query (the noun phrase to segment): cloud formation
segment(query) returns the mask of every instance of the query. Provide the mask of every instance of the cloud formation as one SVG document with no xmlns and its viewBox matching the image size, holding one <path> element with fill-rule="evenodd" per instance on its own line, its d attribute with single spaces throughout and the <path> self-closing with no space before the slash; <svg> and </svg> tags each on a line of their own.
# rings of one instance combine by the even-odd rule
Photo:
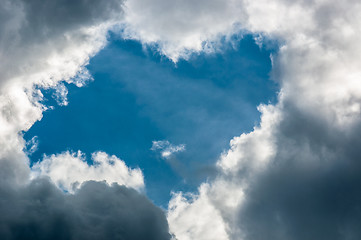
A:
<svg viewBox="0 0 361 240">
<path fill-rule="evenodd" d="M 43 97 L 40 89 L 55 88 L 60 103 L 66 103 L 66 91 L 60 81 L 65 81 L 81 86 L 89 79 L 89 75 L 84 67 L 92 56 L 102 48 L 106 42 L 106 34 L 109 28 L 122 18 L 122 1 L 115 0 L 104 3 L 97 1 L 69 1 L 63 0 L 44 3 L 43 1 L 1 0 L 0 15 L 2 19 L 0 26 L 0 74 L 0 161 L 1 169 L 7 169 L 1 172 L 2 181 L 11 181 L 15 183 L 22 183 L 28 180 L 30 171 L 27 157 L 23 151 L 25 143 L 20 133 L 29 129 L 36 121 L 41 119 L 43 111 L 48 108 L 41 104 Z"/>
<path fill-rule="evenodd" d="M 70 191 L 76 190 L 74 194 L 68 194 L 57 188 L 50 180 L 42 178 L 30 179 L 31 171 L 27 154 L 36 149 L 36 139 L 27 145 L 22 136 L 22 132 L 28 130 L 34 123 L 42 118 L 42 113 L 49 108 L 42 104 L 43 98 L 42 89 L 55 88 L 55 100 L 62 105 L 67 105 L 66 92 L 63 82 L 73 83 L 80 87 L 91 78 L 85 67 L 91 57 L 95 55 L 106 43 L 107 32 L 123 18 L 123 1 L 115 0 L 104 2 L 89 0 L 30 1 L 16 0 L 1 0 L 0 11 L 0 104 L 0 239 L 169 239 L 168 226 L 163 211 L 154 205 L 143 195 L 132 189 L 116 184 L 109 185 L 104 183 L 86 181 L 85 177 L 139 187 L 144 183 L 140 170 L 129 170 L 121 160 L 103 153 L 96 153 L 93 158 L 97 165 L 90 167 L 79 158 L 68 153 L 48 157 L 45 162 L 34 167 L 38 172 L 47 174 Z M 117 178 L 101 172 L 119 170 Z M 72 188 L 76 180 L 83 183 L 79 189 Z M 61 177 L 55 173 L 60 169 L 66 170 Z M 70 170 L 82 172 L 85 176 L 74 174 Z M 62 158 L 64 165 L 58 164 Z M 68 170 L 70 164 L 73 168 Z"/>
<path fill-rule="evenodd" d="M 111 186 L 100 182 L 87 182 L 73 195 L 65 194 L 46 179 L 36 179 L 26 186 L 14 189 L 1 183 L 0 190 L 1 201 L 0 208 L 1 213 L 0 222 L 0 239 L 7 239 L 112 239 L 132 239 L 136 240 L 151 239 L 157 240 L 170 239 L 167 222 L 163 211 L 154 205 L 143 195 L 134 190 L 115 184 Z"/>
<path fill-rule="evenodd" d="M 243 1 L 238 1 L 230 0 L 226 1 L 218 0 L 204 0 L 194 1 L 188 0 L 184 1 L 180 0 L 169 1 L 159 0 L 149 0 L 145 1 L 137 0 L 125 1 L 125 28 L 123 33 L 125 37 L 139 40 L 143 43 L 157 45 L 161 53 L 166 55 L 174 61 L 176 61 L 180 58 L 187 58 L 191 53 L 203 51 L 211 52 L 217 49 L 217 44 L 224 36 L 229 37 L 240 30 L 239 21 L 247 17 L 244 12 Z"/>
<path fill-rule="evenodd" d="M 361 4 L 356 1 L 287 1 L 283 0 L 261 1 L 241 1 L 241 10 L 246 18 L 241 17 L 236 19 L 245 30 L 261 35 L 263 39 L 272 38 L 282 43 L 279 52 L 272 57 L 273 65 L 272 76 L 281 86 L 277 104 L 259 106 L 262 116 L 260 125 L 255 127 L 254 131 L 234 138 L 231 142 L 231 149 L 223 154 L 217 164 L 220 173 L 217 179 L 209 183 L 202 184 L 199 195 L 190 199 L 178 197 L 183 193 L 177 194 L 171 202 L 168 215 L 171 231 L 182 239 L 206 239 L 200 232 L 212 230 L 215 223 L 221 221 L 217 217 L 205 219 L 201 225 L 192 224 L 192 218 L 201 208 L 212 209 L 214 215 L 221 215 L 224 231 L 216 231 L 221 239 L 359 239 L 361 234 L 357 224 L 361 216 L 360 203 L 361 191 L 357 188 L 361 171 L 358 161 L 360 156 L 358 134 L 361 121 L 361 90 L 359 82 L 361 76 L 359 42 L 361 38 L 359 28 Z M 213 24 L 204 23 L 203 29 L 210 29 Z M 200 34 L 198 29 L 189 24 L 188 28 Z M 225 7 L 233 2 L 226 1 Z M 188 17 L 193 20 L 199 15 Z M 189 223 L 187 228 L 183 222 Z"/>
<path fill-rule="evenodd" d="M 98 181 L 104 181 L 110 185 L 115 183 L 140 190 L 144 189 L 144 182 L 143 175 L 140 169 L 129 169 L 124 162 L 115 156 L 110 156 L 103 152 L 96 152 L 92 154 L 92 161 L 90 165 L 86 162 L 86 156 L 80 151 L 76 153 L 71 153 L 68 151 L 60 154 L 54 154 L 50 156 L 45 156 L 43 160 L 33 165 L 32 170 L 33 179 L 34 178 L 42 176 L 47 176 L 60 188 L 68 192 L 73 192 L 80 187 L 83 182 L 91 180 Z"/>
<path fill-rule="evenodd" d="M 361 4 L 354 0 L 335 1 L 313 0 L 296 1 L 276 0 L 176 1 L 132 1 L 124 3 L 125 12 L 123 36 L 156 45 L 160 51 L 174 61 L 181 57 L 187 58 L 193 52 L 216 50 L 219 43 L 240 31 L 248 31 L 259 35 L 258 41 L 269 38 L 278 40 L 281 44 L 279 52 L 273 56 L 273 77 L 281 86 L 277 104 L 260 106 L 261 122 L 252 132 L 232 139 L 230 150 L 224 153 L 217 164 L 220 174 L 214 181 L 200 185 L 199 194 L 187 198 L 184 193 L 176 194 L 170 203 L 168 217 L 171 231 L 180 239 L 298 239 L 360 239 L 361 235 L 359 228 L 361 192 L 359 186 L 361 173 L 358 131 L 361 123 L 361 79 L 360 18 Z M 52 227 L 75 222 L 74 232 L 60 231 L 68 236 L 91 238 L 93 222 L 110 223 L 98 230 L 94 238 L 106 238 L 104 228 L 115 225 L 111 217 L 89 216 L 101 204 L 93 205 L 92 196 L 97 202 L 107 190 L 111 196 L 118 187 L 108 187 L 99 183 L 88 183 L 74 195 L 65 195 L 41 180 L 37 180 L 24 187 L 7 188 L 5 184 L 12 186 L 28 181 L 30 170 L 24 150 L 25 143 L 20 133 L 29 129 L 35 121 L 40 120 L 46 107 L 41 104 L 42 96 L 40 88 L 58 88 L 59 103 L 66 103 L 65 92 L 59 81 L 72 82 L 80 86 L 90 77 L 84 68 L 90 57 L 106 44 L 106 32 L 122 18 L 122 2 L 118 1 L 56 1 L 45 4 L 41 1 L 13 1 L 3 0 L 0 9 L 4 21 L 0 21 L 0 58 L 1 64 L 0 97 L 0 175 L 4 200 L 1 230 L 5 237 L 21 238 L 29 233 L 39 238 L 51 236 L 47 224 L 57 222 Z M 120 232 L 129 238 L 144 237 L 142 230 L 136 219 L 120 231 L 113 227 L 115 236 Z M 170 238 L 165 223 L 152 227 L 157 230 L 154 239 Z M 118 210 L 127 209 L 135 202 L 141 206 L 143 202 L 131 197 L 126 204 L 113 201 Z M 65 206 L 76 212 L 65 211 L 69 216 L 58 215 L 57 206 Z M 156 218 L 145 218 L 151 223 L 159 223 Z M 116 213 L 105 207 L 108 216 Z M 122 212 L 114 217 L 133 215 Z M 152 207 L 146 204 L 146 210 L 152 211 Z M 98 190 L 101 195 L 90 195 Z M 40 196 L 51 196 L 43 201 Z M 136 217 L 150 216 L 137 213 Z M 110 196 L 102 201 L 114 199 Z M 20 228 L 29 232 L 16 231 Z"/>
</svg>

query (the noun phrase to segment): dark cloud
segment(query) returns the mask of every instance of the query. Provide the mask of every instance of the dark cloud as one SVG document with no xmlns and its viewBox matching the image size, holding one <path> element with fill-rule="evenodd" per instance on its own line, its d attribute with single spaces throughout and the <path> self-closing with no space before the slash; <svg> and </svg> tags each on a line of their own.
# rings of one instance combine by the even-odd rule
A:
<svg viewBox="0 0 361 240">
<path fill-rule="evenodd" d="M 114 19 L 114 20 L 122 16 L 122 0 L 101 1 L 93 0 L 68 0 L 46 1 L 37 0 L 33 1 L 22 1 L 23 10 L 25 15 L 25 22 L 23 31 L 27 33 L 27 35 L 35 35 L 37 38 L 42 37 L 48 37 L 56 33 L 61 33 L 81 27 L 85 27 L 105 22 L 107 20 Z"/>
<path fill-rule="evenodd" d="M 132 189 L 117 185 L 110 186 L 100 182 L 86 182 L 75 195 L 64 194 L 46 179 L 38 179 L 31 182 L 28 186 L 19 188 L 12 188 L 5 186 L 1 186 L 0 191 L 0 239 L 123 239 L 138 240 L 151 239 L 157 240 L 170 239 L 167 221 L 163 211 L 154 205 L 144 196 Z"/>
<path fill-rule="evenodd" d="M 98 33 L 86 33 L 81 31 L 85 29 L 98 26 L 106 23 L 119 21 L 123 16 L 123 0 L 100 1 L 92 0 L 66 0 L 48 1 L 0 0 L 0 61 L 4 63 L 0 67 L 1 76 L 0 83 L 14 77 L 44 70 L 47 65 L 47 59 L 54 54 L 60 55 L 64 53 L 64 49 L 68 48 L 75 44 L 81 48 L 82 44 L 91 41 L 91 36 Z"/>
<path fill-rule="evenodd" d="M 360 148 L 361 144 L 358 134 L 360 127 L 355 126 L 351 132 L 344 131 L 333 127 L 332 119 L 326 119 L 321 115 L 314 112 L 299 111 L 295 105 L 285 103 L 285 117 L 281 122 L 277 136 L 278 153 L 265 172 L 253 179 L 247 191 L 247 199 L 239 215 L 239 224 L 247 239 L 258 240 L 270 239 L 285 240 L 323 239 L 334 240 L 352 240 L 361 239 L 361 152 Z"/>
<path fill-rule="evenodd" d="M 41 97 L 34 87 L 45 88 L 54 87 L 61 81 L 66 81 L 75 76 L 89 60 L 106 42 L 106 34 L 112 24 L 122 19 L 122 0 L 99 1 L 95 0 L 60 0 L 52 1 L 0 0 L 0 87 L 0 119 L 2 126 L 0 145 L 0 239 L 157 239 L 169 239 L 167 220 L 162 210 L 155 206 L 144 196 L 132 189 L 116 185 L 109 186 L 104 183 L 94 182 L 87 182 L 74 195 L 66 194 L 45 179 L 37 179 L 25 185 L 21 184 L 28 180 L 30 170 L 28 164 L 28 160 L 22 150 L 25 144 L 20 133 L 27 130 L 36 120 L 40 120 L 43 109 L 39 104 Z"/>
<path fill-rule="evenodd" d="M 106 42 L 107 27 L 102 27 L 110 22 L 117 22 L 122 16 L 122 0 L 112 0 L 104 2 L 92 0 L 64 0 L 50 1 L 0 0 L 0 114 L 0 118 L 2 130 L 0 139 L 0 180 L 10 182 L 12 178 L 16 182 L 24 182 L 28 177 L 30 171 L 27 158 L 22 150 L 24 146 L 20 132 L 28 130 L 35 121 L 40 120 L 44 108 L 39 104 L 42 98 L 40 93 L 36 88 L 43 88 L 56 87 L 60 81 L 68 81 L 80 72 L 84 72 L 83 66 L 87 63 L 88 59 L 96 53 Z"/>
<path fill-rule="evenodd" d="M 29 44 L 29 40 L 47 40 L 57 34 L 63 34 L 67 31 L 90 26 L 94 26 L 105 22 L 108 20 L 119 20 L 123 15 L 123 0 L 102 1 L 90 0 L 68 0 L 46 1 L 37 0 L 31 1 L 17 0 L 13 1 L 3 0 L 0 9 L 0 19 L 5 21 L 0 22 L 0 30 L 10 32 L 17 31 L 18 35 L 15 40 L 21 40 L 25 44 Z M 0 40 L 5 40 L 7 36 L 2 36 Z"/>
</svg>

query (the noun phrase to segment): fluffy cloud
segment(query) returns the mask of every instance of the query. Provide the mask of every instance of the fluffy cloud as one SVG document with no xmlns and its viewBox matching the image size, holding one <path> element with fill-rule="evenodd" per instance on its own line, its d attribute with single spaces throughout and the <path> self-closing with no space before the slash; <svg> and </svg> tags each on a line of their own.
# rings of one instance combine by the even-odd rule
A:
<svg viewBox="0 0 361 240">
<path fill-rule="evenodd" d="M 70 1 L 66 0 L 46 1 L 1 0 L 0 11 L 0 95 L 0 239 L 7 239 L 169 239 L 168 226 L 163 211 L 156 207 L 143 195 L 132 189 L 116 184 L 110 186 L 104 183 L 86 182 L 87 178 L 123 184 L 132 187 L 140 187 L 144 184 L 140 170 L 129 170 L 121 160 L 103 153 L 96 153 L 93 157 L 95 165 L 89 166 L 83 162 L 80 155 L 72 155 L 68 153 L 48 157 L 45 161 L 34 166 L 37 172 L 50 176 L 56 182 L 71 191 L 75 190 L 75 194 L 67 194 L 53 185 L 50 180 L 38 178 L 30 180 L 31 171 L 27 156 L 36 148 L 36 139 L 26 144 L 21 133 L 28 130 L 34 123 L 42 118 L 42 113 L 48 108 L 42 104 L 43 96 L 41 90 L 51 88 L 55 89 L 55 100 L 62 105 L 67 105 L 67 90 L 62 82 L 73 83 L 80 87 L 91 78 L 84 67 L 88 62 L 106 43 L 107 32 L 123 18 L 123 1 L 113 0 L 104 2 L 93 0 L 82 0 Z M 84 183 L 80 189 L 73 189 L 75 182 Z M 56 175 L 59 169 L 67 170 L 62 176 Z M 79 171 L 84 175 L 75 175 L 73 171 Z M 60 160 L 64 160 L 64 165 L 60 165 Z M 110 171 L 109 175 L 101 171 Z"/>
<path fill-rule="evenodd" d="M 217 164 L 219 168 L 219 176 L 205 189 L 201 185 L 199 195 L 189 200 L 176 196 L 171 202 L 168 215 L 172 231 L 182 239 L 205 239 L 200 232 L 213 230 L 215 224 L 220 221 L 219 217 L 204 219 L 201 224 L 189 224 L 187 229 L 183 223 L 190 221 L 197 212 L 208 209 L 222 218 L 224 231 L 217 230 L 220 239 L 359 239 L 361 234 L 357 223 L 361 216 L 360 207 L 361 192 L 358 187 L 361 172 L 358 131 L 361 123 L 361 88 L 359 82 L 361 78 L 360 47 L 358 43 L 361 39 L 359 30 L 361 4 L 356 1 L 288 1 L 284 0 L 264 1 L 242 1 L 242 10 L 247 17 L 235 19 L 247 30 L 259 34 L 265 39 L 270 38 L 277 39 L 281 46 L 277 55 L 272 56 L 273 66 L 272 77 L 280 83 L 281 88 L 277 104 L 259 107 L 262 114 L 261 124 L 250 133 L 235 137 L 231 142 L 231 149 L 224 153 Z M 203 25 L 203 29 L 212 29 L 212 23 Z M 234 198 L 229 205 L 230 196 L 240 196 Z M 193 28 L 190 23 L 189 28 L 197 32 L 197 27 Z M 226 1 L 228 6 L 233 1 Z"/>
<path fill-rule="evenodd" d="M 6 185 L 1 184 L 0 189 L 1 202 L 0 207 L 1 214 L 0 221 L 0 239 L 132 239 L 136 240 L 151 239 L 157 240 L 170 239 L 167 221 L 163 211 L 150 202 L 147 198 L 136 191 L 116 184 L 109 186 L 104 183 L 88 181 L 73 195 L 65 194 L 46 179 L 37 179 L 26 186 L 14 189 Z"/>
<path fill-rule="evenodd" d="M 66 103 L 66 91 L 60 81 L 72 82 L 80 86 L 90 77 L 84 66 L 92 56 L 104 46 L 108 29 L 122 18 L 122 1 L 108 1 L 104 4 L 97 1 L 71 1 L 62 0 L 43 3 L 43 1 L 2 0 L 0 5 L 0 60 L 1 64 L 0 69 L 0 159 L 1 169 L 7 169 L 1 171 L 1 180 L 22 183 L 27 181 L 30 172 L 27 157 L 23 151 L 25 144 L 20 131 L 26 131 L 32 126 L 34 122 L 41 119 L 42 113 L 47 108 L 40 103 L 43 97 L 40 89 L 47 88 L 56 88 L 58 99 L 61 103 Z"/>
<path fill-rule="evenodd" d="M 125 25 L 124 36 L 130 38 L 139 40 L 147 44 L 154 44 L 158 46 L 160 51 L 176 62 L 180 57 L 187 58 L 192 52 L 207 51 L 213 51 L 223 36 L 229 37 L 240 30 L 239 22 L 247 17 L 243 10 L 243 1 L 231 0 L 226 1 L 218 0 L 201 0 L 197 1 L 187 0 L 176 0 L 172 1 L 156 0 L 132 0 L 125 2 L 125 17 L 124 21 Z"/>
<path fill-rule="evenodd" d="M 230 225 L 231 221 L 226 221 L 222 213 L 227 212 L 229 216 L 231 213 L 243 198 L 244 194 L 240 186 L 234 185 L 234 183 L 219 179 L 211 184 L 203 183 L 199 188 L 199 194 L 194 194 L 174 193 L 173 197 L 169 203 L 168 214 L 167 216 L 171 232 L 175 235 L 177 239 L 188 240 L 194 239 L 225 240 L 230 238 L 228 232 L 232 231 L 233 232 L 235 228 Z"/>
<path fill-rule="evenodd" d="M 47 176 L 60 188 L 68 192 L 73 192 L 80 187 L 83 182 L 91 180 L 98 181 L 104 181 L 110 184 L 115 183 L 140 190 L 144 188 L 144 182 L 143 175 L 140 169 L 129 169 L 124 162 L 115 156 L 110 156 L 103 152 L 97 152 L 92 154 L 92 163 L 90 166 L 86 161 L 85 156 L 79 151 L 76 153 L 71 153 L 67 151 L 63 153 L 44 157 L 43 160 L 35 164 L 32 168 L 32 173 L 34 178 L 41 176 Z"/>
</svg>

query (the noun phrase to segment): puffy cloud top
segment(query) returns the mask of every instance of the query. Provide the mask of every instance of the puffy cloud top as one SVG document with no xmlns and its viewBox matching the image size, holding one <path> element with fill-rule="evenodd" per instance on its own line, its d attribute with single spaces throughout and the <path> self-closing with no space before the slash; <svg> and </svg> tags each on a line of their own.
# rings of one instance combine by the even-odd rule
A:
<svg viewBox="0 0 361 240">
<path fill-rule="evenodd" d="M 143 175 L 140 169 L 129 169 L 124 162 L 115 156 L 110 156 L 103 152 L 97 152 L 92 154 L 92 158 L 93 162 L 90 166 L 86 161 L 84 154 L 79 151 L 77 153 L 63 152 L 65 153 L 45 157 L 43 160 L 35 164 L 32 168 L 33 177 L 47 176 L 60 188 L 69 192 L 73 192 L 80 187 L 82 183 L 89 180 L 100 181 L 104 181 L 110 184 L 115 183 L 140 190 L 144 189 L 144 182 Z"/>
<path fill-rule="evenodd" d="M 40 103 L 43 98 L 40 88 L 58 88 L 60 102 L 66 103 L 66 91 L 60 81 L 72 82 L 80 86 L 90 77 L 84 66 L 93 55 L 103 47 L 106 42 L 106 33 L 111 26 L 122 18 L 122 1 L 115 0 L 104 2 L 83 0 L 69 1 L 65 0 L 45 2 L 41 1 L 2 0 L 0 6 L 0 63 L 0 120 L 0 164 L 3 169 L 8 169 L 1 176 L 4 180 L 21 183 L 27 180 L 29 176 L 29 169 L 26 156 L 23 151 L 25 143 L 19 132 L 28 130 L 36 121 L 41 119 L 43 111 L 48 109 Z"/>
<path fill-rule="evenodd" d="M 30 1 L 16 0 L 1 0 L 0 11 L 0 95 L 0 239 L 170 239 L 167 222 L 163 211 L 154 205 L 143 195 L 134 190 L 117 184 L 140 188 L 143 186 L 143 176 L 139 169 L 131 170 L 120 160 L 113 156 L 109 156 L 104 153 L 96 153 L 93 157 L 96 164 L 88 167 L 80 155 L 75 156 L 68 153 L 47 157 L 44 162 L 35 166 L 37 173 L 48 175 L 58 184 L 62 184 L 64 189 L 75 192 L 71 194 L 65 193 L 47 179 L 40 178 L 30 179 L 31 171 L 26 153 L 31 153 L 31 148 L 24 152 L 27 146 L 22 136 L 22 131 L 27 131 L 34 123 L 42 118 L 42 113 L 48 108 L 41 103 L 43 99 L 42 89 L 55 88 L 58 103 L 66 105 L 66 97 L 67 91 L 62 81 L 82 86 L 91 77 L 84 67 L 88 62 L 106 43 L 107 32 L 123 18 L 122 1 L 114 0 L 104 2 L 89 0 Z M 88 182 L 89 179 L 105 181 L 113 185 L 97 182 Z M 61 176 L 56 172 L 60 169 L 65 170 Z M 80 185 L 73 189 L 77 181 Z M 105 171 L 114 172 L 106 175 Z"/>
</svg>

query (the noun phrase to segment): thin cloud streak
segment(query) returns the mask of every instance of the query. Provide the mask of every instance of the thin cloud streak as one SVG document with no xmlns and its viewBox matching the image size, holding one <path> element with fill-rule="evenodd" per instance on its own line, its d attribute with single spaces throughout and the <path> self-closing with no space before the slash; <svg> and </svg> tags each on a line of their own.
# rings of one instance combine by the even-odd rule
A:
<svg viewBox="0 0 361 240">
<path fill-rule="evenodd" d="M 151 150 L 154 151 L 160 151 L 161 157 L 167 159 L 168 159 L 174 154 L 179 153 L 177 152 L 182 152 L 186 150 L 186 148 L 185 144 L 175 145 L 171 144 L 170 142 L 166 140 L 161 140 L 163 141 L 153 141 L 152 144 Z"/>
</svg>

